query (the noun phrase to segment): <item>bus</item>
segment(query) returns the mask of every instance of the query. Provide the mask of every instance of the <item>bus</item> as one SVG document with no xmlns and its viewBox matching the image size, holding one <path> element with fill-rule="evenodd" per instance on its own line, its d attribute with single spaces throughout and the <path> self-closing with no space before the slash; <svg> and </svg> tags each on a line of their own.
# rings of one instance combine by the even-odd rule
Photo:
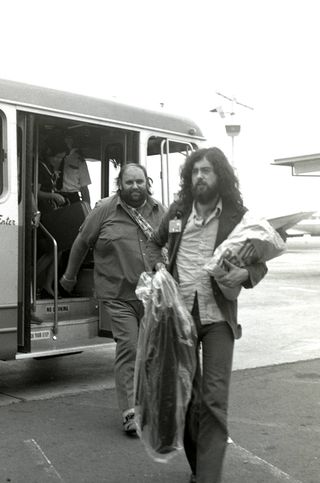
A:
<svg viewBox="0 0 320 483">
<path fill-rule="evenodd" d="M 185 158 L 191 151 L 202 146 L 205 139 L 197 124 L 188 119 L 166 113 L 162 110 L 153 111 L 110 100 L 106 100 L 0 79 L 0 316 L 0 360 L 40 358 L 74 353 L 109 343 L 112 337 L 108 316 L 94 297 L 93 284 L 93 260 L 89 253 L 81 268 L 74 296 L 59 297 L 57 288 L 59 276 L 58 257 L 59 244 L 52 233 L 43 224 L 37 201 L 38 179 L 38 165 L 44 143 L 50 136 L 69 133 L 78 140 L 81 151 L 88 167 L 92 183 L 90 187 L 91 205 L 115 192 L 115 179 L 120 168 L 124 163 L 133 162 L 144 165 L 153 181 L 153 196 L 166 205 L 170 203 L 179 187 L 179 169 Z M 39 233 L 46 239 L 54 260 L 54 298 L 42 298 L 37 287 L 37 256 Z"/>
</svg>

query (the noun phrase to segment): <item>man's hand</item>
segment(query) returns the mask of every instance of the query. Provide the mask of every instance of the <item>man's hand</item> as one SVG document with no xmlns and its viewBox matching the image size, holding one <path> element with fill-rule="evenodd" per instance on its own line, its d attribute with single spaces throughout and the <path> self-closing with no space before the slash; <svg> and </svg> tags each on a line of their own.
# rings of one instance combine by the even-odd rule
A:
<svg viewBox="0 0 320 483">
<path fill-rule="evenodd" d="M 71 293 L 73 289 L 77 282 L 77 278 L 73 279 L 69 279 L 64 275 L 63 275 L 60 280 L 60 284 L 65 291 L 69 293 Z"/>
<path fill-rule="evenodd" d="M 249 275 L 248 271 L 244 268 L 241 268 L 233 264 L 227 260 L 224 260 L 224 265 L 228 271 L 222 270 L 214 275 L 215 280 L 221 285 L 223 285 L 227 287 L 232 288 L 239 286 L 248 279 Z"/>
<path fill-rule="evenodd" d="M 51 193 L 51 199 L 59 206 L 63 206 L 66 202 L 66 200 L 61 194 L 57 193 Z"/>
<path fill-rule="evenodd" d="M 164 269 L 165 270 L 166 268 L 165 264 L 161 262 L 157 262 L 159 263 L 156 263 L 155 268 L 156 271 L 158 271 L 162 269 Z"/>
</svg>

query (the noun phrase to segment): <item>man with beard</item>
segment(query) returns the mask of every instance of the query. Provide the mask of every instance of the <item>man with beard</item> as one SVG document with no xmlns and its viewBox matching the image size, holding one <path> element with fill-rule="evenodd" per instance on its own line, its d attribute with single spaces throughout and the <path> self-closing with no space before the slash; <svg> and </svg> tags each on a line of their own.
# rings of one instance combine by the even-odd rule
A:
<svg viewBox="0 0 320 483">
<path fill-rule="evenodd" d="M 181 188 L 176 202 L 172 204 L 157 230 L 152 237 L 148 245 L 149 256 L 153 266 L 157 268 L 163 266 L 157 254 L 160 246 L 168 245 L 168 270 L 179 283 L 180 290 L 186 304 L 193 316 L 198 332 L 198 350 L 201 342 L 202 352 L 202 363 L 197 349 L 198 366 L 194 381 L 192 398 L 188 409 L 185 426 L 184 447 L 192 471 L 191 482 L 204 483 L 216 483 L 220 482 L 223 461 L 228 438 L 227 421 L 227 413 L 229 386 L 232 366 L 234 340 L 241 336 L 241 327 L 237 321 L 237 301 L 227 299 L 219 288 L 218 283 L 228 287 L 243 286 L 250 289 L 261 280 L 267 271 L 265 264 L 259 263 L 241 269 L 225 260 L 226 272 L 213 279 L 203 268 L 210 259 L 216 247 L 225 240 L 246 212 L 235 173 L 222 151 L 217 148 L 207 148 L 193 152 L 186 160 L 181 171 Z"/>
<path fill-rule="evenodd" d="M 135 291 L 140 274 L 145 271 L 150 271 L 151 266 L 146 255 L 146 244 L 154 230 L 158 227 L 165 210 L 161 204 L 150 196 L 150 180 L 144 167 L 135 163 L 123 165 L 117 180 L 118 189 L 117 194 L 101 200 L 87 217 L 72 247 L 67 268 L 60 282 L 65 291 L 71 292 L 76 283 L 79 269 L 90 247 L 94 248 L 94 275 L 96 298 L 102 301 L 110 317 L 113 336 L 116 342 L 115 371 L 115 380 L 118 402 L 122 414 L 124 431 L 128 434 L 136 434 L 136 427 L 134 416 L 133 382 L 139 325 L 143 314 L 143 304 L 136 298 Z"/>
</svg>

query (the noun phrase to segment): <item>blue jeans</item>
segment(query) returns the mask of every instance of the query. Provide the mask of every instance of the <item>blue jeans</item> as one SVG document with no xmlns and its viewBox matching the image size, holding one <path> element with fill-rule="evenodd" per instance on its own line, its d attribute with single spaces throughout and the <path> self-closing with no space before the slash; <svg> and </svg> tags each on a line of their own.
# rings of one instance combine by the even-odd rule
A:
<svg viewBox="0 0 320 483">
<path fill-rule="evenodd" d="M 223 461 L 228 437 L 227 416 L 229 389 L 231 374 L 234 343 L 234 337 L 228 322 L 220 322 L 201 326 L 198 309 L 196 300 L 192 313 L 198 330 L 198 345 L 202 344 L 202 369 L 200 361 L 199 346 L 197 352 L 198 364 L 193 386 L 193 395 L 187 413 L 184 440 L 184 446 L 187 458 L 193 473 L 196 474 L 197 483 L 220 483 Z"/>
</svg>

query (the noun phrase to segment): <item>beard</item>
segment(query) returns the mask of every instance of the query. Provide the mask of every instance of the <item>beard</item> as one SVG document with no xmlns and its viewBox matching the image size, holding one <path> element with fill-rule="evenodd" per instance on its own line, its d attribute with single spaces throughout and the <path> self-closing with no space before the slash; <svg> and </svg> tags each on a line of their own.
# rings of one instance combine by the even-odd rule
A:
<svg viewBox="0 0 320 483">
<path fill-rule="evenodd" d="M 122 200 L 130 206 L 136 208 L 142 205 L 145 201 L 147 197 L 147 190 L 143 188 L 134 189 L 128 188 L 130 189 L 122 189 L 120 192 L 120 196 Z"/>
<path fill-rule="evenodd" d="M 204 182 L 198 182 L 197 184 L 192 187 L 192 194 L 195 201 L 200 203 L 201 204 L 205 204 L 209 203 L 219 196 L 219 191 L 216 185 L 210 186 L 209 186 Z"/>
</svg>

